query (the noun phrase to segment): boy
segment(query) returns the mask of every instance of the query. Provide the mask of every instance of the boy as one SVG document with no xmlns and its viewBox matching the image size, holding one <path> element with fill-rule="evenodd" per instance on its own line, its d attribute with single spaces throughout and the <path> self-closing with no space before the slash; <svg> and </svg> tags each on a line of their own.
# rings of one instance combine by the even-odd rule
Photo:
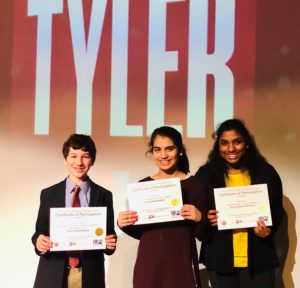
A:
<svg viewBox="0 0 300 288">
<path fill-rule="evenodd" d="M 88 177 L 88 171 L 95 162 L 96 154 L 96 148 L 94 143 L 90 136 L 79 134 L 72 134 L 64 144 L 62 150 L 65 162 L 68 172 L 68 177 L 61 182 L 42 190 L 40 198 L 40 205 L 36 225 L 36 230 L 32 237 L 32 241 L 36 252 L 40 257 L 34 288 L 79 288 L 83 287 L 88 288 L 105 288 L 104 254 L 110 255 L 114 253 L 116 246 L 117 237 L 114 228 L 114 218 L 112 194 L 111 192 L 96 184 Z M 52 245 L 51 239 L 49 237 L 49 216 L 51 207 L 72 207 L 72 194 L 78 189 L 79 201 L 78 206 L 85 207 L 95 207 L 103 206 L 107 207 L 107 223 L 106 250 L 88 250 L 80 251 L 76 254 L 64 251 L 56 252 L 49 251 Z"/>
</svg>

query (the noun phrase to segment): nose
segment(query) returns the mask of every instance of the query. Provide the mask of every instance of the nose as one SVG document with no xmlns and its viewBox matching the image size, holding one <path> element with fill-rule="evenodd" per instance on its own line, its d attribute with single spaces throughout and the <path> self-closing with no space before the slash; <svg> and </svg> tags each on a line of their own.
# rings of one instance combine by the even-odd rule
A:
<svg viewBox="0 0 300 288">
<path fill-rule="evenodd" d="M 230 152 L 234 152 L 236 149 L 234 144 L 233 143 L 229 143 L 228 146 L 228 151 Z"/>
<path fill-rule="evenodd" d="M 165 150 L 161 150 L 160 155 L 161 158 L 166 158 L 167 156 L 167 154 Z"/>
<path fill-rule="evenodd" d="M 77 165 L 81 165 L 83 162 L 83 161 L 81 157 L 77 157 L 79 158 L 76 158 L 76 163 Z"/>
</svg>

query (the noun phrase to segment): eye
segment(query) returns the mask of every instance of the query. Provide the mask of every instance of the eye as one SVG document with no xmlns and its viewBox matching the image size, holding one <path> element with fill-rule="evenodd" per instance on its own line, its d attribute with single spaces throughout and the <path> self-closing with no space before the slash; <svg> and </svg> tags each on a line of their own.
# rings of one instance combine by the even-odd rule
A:
<svg viewBox="0 0 300 288">
<path fill-rule="evenodd" d="M 244 142 L 244 140 L 240 138 L 238 140 L 237 138 L 234 142 L 234 144 L 238 145 Z"/>
<path fill-rule="evenodd" d="M 220 140 L 219 143 L 222 147 L 223 146 L 227 145 L 227 141 L 223 140 Z"/>
<path fill-rule="evenodd" d="M 154 153 L 158 153 L 160 150 L 160 148 L 158 147 L 154 147 L 153 150 Z"/>
<path fill-rule="evenodd" d="M 166 151 L 171 152 L 175 150 L 177 148 L 174 146 L 168 146 L 166 149 Z"/>
</svg>

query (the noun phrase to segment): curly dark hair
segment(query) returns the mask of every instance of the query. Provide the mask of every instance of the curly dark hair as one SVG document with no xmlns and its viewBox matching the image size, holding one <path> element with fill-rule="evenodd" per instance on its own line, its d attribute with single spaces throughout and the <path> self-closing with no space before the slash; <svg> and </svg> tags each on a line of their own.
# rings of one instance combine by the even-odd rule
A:
<svg viewBox="0 0 300 288">
<path fill-rule="evenodd" d="M 238 164 L 241 169 L 245 171 L 246 170 L 249 172 L 250 176 L 254 175 L 257 167 L 264 163 L 267 163 L 266 159 L 262 156 L 257 147 L 254 139 L 246 127 L 243 121 L 235 118 L 236 119 L 230 119 L 225 121 L 219 125 L 212 135 L 214 142 L 213 148 L 209 154 L 207 163 L 215 170 L 222 173 L 227 175 L 228 167 L 226 162 L 221 156 L 219 152 L 219 141 L 221 136 L 223 132 L 227 131 L 234 130 L 238 133 L 245 139 L 246 149 L 245 153 Z"/>
<path fill-rule="evenodd" d="M 178 132 L 175 128 L 168 126 L 161 126 L 163 127 L 156 128 L 153 132 L 150 138 L 150 142 L 148 144 L 149 150 L 145 153 L 153 153 L 153 147 L 156 136 L 162 136 L 170 138 L 173 142 L 177 149 L 179 154 L 177 165 L 179 170 L 185 173 L 189 173 L 190 172 L 189 167 L 189 161 L 187 155 L 186 150 L 182 141 L 182 137 L 180 132 Z"/>
<path fill-rule="evenodd" d="M 82 149 L 84 151 L 89 152 L 90 156 L 92 160 L 92 163 L 94 163 L 96 158 L 96 149 L 95 144 L 91 137 L 87 135 L 79 134 L 71 134 L 68 139 L 64 142 L 62 149 L 62 152 L 65 159 L 66 159 L 69 153 L 69 151 L 71 147 L 76 150 L 78 149 Z"/>
</svg>

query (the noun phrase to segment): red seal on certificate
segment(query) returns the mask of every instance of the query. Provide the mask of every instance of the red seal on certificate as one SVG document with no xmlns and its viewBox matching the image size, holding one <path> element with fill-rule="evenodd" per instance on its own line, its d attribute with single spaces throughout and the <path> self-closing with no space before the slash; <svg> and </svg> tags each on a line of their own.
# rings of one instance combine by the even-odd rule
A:
<svg viewBox="0 0 300 288">
<path fill-rule="evenodd" d="M 220 222 L 221 226 L 225 227 L 227 224 L 228 223 L 224 220 L 221 220 Z"/>
</svg>

